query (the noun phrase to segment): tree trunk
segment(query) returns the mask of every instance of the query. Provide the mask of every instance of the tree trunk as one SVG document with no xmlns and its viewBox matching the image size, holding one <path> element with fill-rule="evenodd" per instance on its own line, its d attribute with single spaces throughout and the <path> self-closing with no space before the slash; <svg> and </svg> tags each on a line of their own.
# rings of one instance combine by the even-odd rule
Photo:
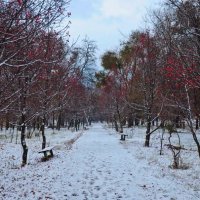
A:
<svg viewBox="0 0 200 200">
<path fill-rule="evenodd" d="M 54 134 L 55 121 L 55 115 L 53 111 L 53 113 L 52 126 L 53 132 Z"/>
<path fill-rule="evenodd" d="M 25 137 L 25 127 L 26 129 L 25 122 L 25 115 L 26 114 L 22 113 L 21 120 L 21 144 L 23 149 L 22 160 L 22 167 L 26 165 L 27 164 L 27 160 L 28 148 L 26 144 Z"/>
<path fill-rule="evenodd" d="M 90 117 L 89 118 L 89 126 L 91 126 L 92 121 Z"/>
<path fill-rule="evenodd" d="M 133 120 L 132 115 L 129 115 L 128 120 L 128 128 L 132 127 L 133 125 Z"/>
<path fill-rule="evenodd" d="M 123 126 L 121 121 L 120 124 L 120 133 L 123 133 Z"/>
<path fill-rule="evenodd" d="M 43 117 L 42 122 L 41 128 L 42 138 L 42 148 L 43 150 L 46 146 L 46 142 L 45 129 L 45 117 Z M 47 155 L 45 152 L 44 156 L 47 157 Z"/>
<path fill-rule="evenodd" d="M 135 121 L 135 126 L 139 126 L 139 120 L 136 116 Z"/>
<path fill-rule="evenodd" d="M 149 147 L 150 143 L 150 131 L 151 125 L 151 121 L 149 118 L 147 124 L 146 136 L 145 141 L 145 146 L 144 144 L 145 147 Z"/>
<path fill-rule="evenodd" d="M 192 108 L 191 110 L 190 99 L 189 92 L 187 86 L 185 86 L 186 95 L 188 104 L 188 121 L 189 119 L 188 124 L 189 126 L 194 140 L 197 146 L 198 154 L 200 159 L 200 145 L 197 137 L 195 132 L 193 128 L 193 123 L 192 118 L 193 120 L 192 115 L 192 110 L 191 112 Z"/>
<path fill-rule="evenodd" d="M 160 141 L 161 142 L 160 145 L 161 145 L 160 148 L 160 155 L 163 155 L 163 145 L 164 135 L 165 131 L 163 127 L 162 129 L 162 133 Z"/>
<path fill-rule="evenodd" d="M 25 113 L 26 115 L 26 91 L 24 83 L 25 85 L 27 82 L 25 77 L 25 81 L 24 79 L 22 83 L 20 79 L 19 80 L 19 86 L 22 90 L 21 89 L 20 102 L 21 118 L 20 129 L 21 127 L 21 143 L 23 151 L 22 156 L 22 165 L 21 165 L 22 167 L 26 165 L 27 163 L 28 148 L 26 144 L 25 135 L 26 127 L 25 123 L 26 119 Z"/>
<path fill-rule="evenodd" d="M 120 128 L 120 133 L 123 133 L 123 124 L 121 116 L 119 109 L 118 103 L 116 108 L 117 110 L 118 119 Z"/>
<path fill-rule="evenodd" d="M 6 114 L 6 130 L 10 129 L 9 128 L 9 121 L 8 114 Z"/>
<path fill-rule="evenodd" d="M 119 130 L 116 118 L 114 116 L 114 124 L 116 132 L 120 131 Z"/>
<path fill-rule="evenodd" d="M 61 112 L 59 112 L 57 123 L 57 130 L 60 130 L 61 124 Z"/>
<path fill-rule="evenodd" d="M 39 117 L 37 117 L 36 122 L 36 126 L 39 131 L 40 129 L 40 121 Z"/>
<path fill-rule="evenodd" d="M 199 120 L 200 119 L 196 118 L 196 130 L 199 129 Z"/>
<path fill-rule="evenodd" d="M 145 143 L 145 147 L 149 147 L 150 143 L 150 135 L 148 134 L 146 134 Z"/>
<path fill-rule="evenodd" d="M 195 131 L 192 129 L 191 128 L 192 135 L 195 142 L 197 146 L 198 154 L 200 159 L 200 144 L 196 135 Z"/>
</svg>

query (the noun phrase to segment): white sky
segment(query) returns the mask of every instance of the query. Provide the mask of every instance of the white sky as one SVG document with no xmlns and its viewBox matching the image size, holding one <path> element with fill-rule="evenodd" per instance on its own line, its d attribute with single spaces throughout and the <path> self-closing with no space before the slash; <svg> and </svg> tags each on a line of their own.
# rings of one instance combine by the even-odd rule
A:
<svg viewBox="0 0 200 200">
<path fill-rule="evenodd" d="M 71 4 L 69 10 L 72 14 L 70 19 L 72 23 L 70 28 L 71 42 L 79 37 L 80 37 L 79 41 L 80 40 L 87 36 L 92 40 L 96 41 L 98 48 L 97 57 L 100 57 L 105 51 L 115 49 L 119 46 L 120 41 L 125 40 L 129 35 L 132 31 L 139 29 L 144 28 L 145 25 L 144 20 L 145 15 L 149 9 L 153 9 L 159 6 L 159 3 L 163 2 L 163 0 L 71 0 Z"/>
</svg>

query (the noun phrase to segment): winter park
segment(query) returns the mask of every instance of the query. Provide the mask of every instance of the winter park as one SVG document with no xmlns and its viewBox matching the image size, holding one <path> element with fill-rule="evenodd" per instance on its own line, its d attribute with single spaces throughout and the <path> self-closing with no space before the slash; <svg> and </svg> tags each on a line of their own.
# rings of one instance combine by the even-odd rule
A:
<svg viewBox="0 0 200 200">
<path fill-rule="evenodd" d="M 200 200 L 200 195 L 200 7 L 200 0 L 194 0 L 87 0 L 0 0 L 0 200 L 161 200 Z"/>
</svg>

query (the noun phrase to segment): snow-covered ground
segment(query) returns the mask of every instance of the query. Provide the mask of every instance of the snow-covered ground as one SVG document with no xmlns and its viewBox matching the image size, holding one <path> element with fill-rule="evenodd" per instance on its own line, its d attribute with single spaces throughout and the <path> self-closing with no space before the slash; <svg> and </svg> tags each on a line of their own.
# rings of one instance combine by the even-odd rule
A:
<svg viewBox="0 0 200 200">
<path fill-rule="evenodd" d="M 161 131 L 152 135 L 152 146 L 148 148 L 143 147 L 144 139 L 144 128 L 125 129 L 125 133 L 129 134 L 129 138 L 125 141 L 119 141 L 120 136 L 115 133 L 115 131 L 102 124 L 94 124 L 87 130 L 76 132 L 72 132 L 65 130 L 54 134 L 48 133 L 47 141 L 50 146 L 55 145 L 56 147 L 54 151 L 55 156 L 47 162 L 41 162 L 42 155 L 37 153 L 41 147 L 41 140 L 38 138 L 28 140 L 29 152 L 29 164 L 20 169 L 21 153 L 22 153 L 20 144 L 9 143 L 4 140 L 0 139 L 0 199 L 5 200 L 11 200 L 15 199 L 24 200 L 41 200 L 45 199 L 62 200 L 92 200 L 96 199 L 103 200 L 182 200 L 195 200 L 200 199 L 200 161 L 197 154 L 195 145 L 190 134 L 186 133 L 181 133 L 181 137 L 182 143 L 187 150 L 182 151 L 182 161 L 190 167 L 186 170 L 174 170 L 169 167 L 172 162 L 172 158 L 170 150 L 164 145 L 164 155 L 159 156 L 160 138 Z M 73 138 L 77 139 L 73 144 L 70 142 Z M 169 143 L 165 138 L 164 143 Z"/>
</svg>

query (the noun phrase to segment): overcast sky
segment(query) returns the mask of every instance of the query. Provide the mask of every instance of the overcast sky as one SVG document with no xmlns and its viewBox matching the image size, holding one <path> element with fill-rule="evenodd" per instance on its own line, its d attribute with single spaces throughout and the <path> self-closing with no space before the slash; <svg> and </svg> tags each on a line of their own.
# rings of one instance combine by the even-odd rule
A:
<svg viewBox="0 0 200 200">
<path fill-rule="evenodd" d="M 70 19 L 72 23 L 70 28 L 71 42 L 74 38 L 74 40 L 80 36 L 80 40 L 87 36 L 92 40 L 96 41 L 98 48 L 97 57 L 100 57 L 106 50 L 110 50 L 115 49 L 119 46 L 120 41 L 125 39 L 133 30 L 137 30 L 145 27 L 144 17 L 147 12 L 147 10 L 156 8 L 162 0 L 71 0 L 70 6 L 69 10 L 72 14 Z"/>
</svg>

